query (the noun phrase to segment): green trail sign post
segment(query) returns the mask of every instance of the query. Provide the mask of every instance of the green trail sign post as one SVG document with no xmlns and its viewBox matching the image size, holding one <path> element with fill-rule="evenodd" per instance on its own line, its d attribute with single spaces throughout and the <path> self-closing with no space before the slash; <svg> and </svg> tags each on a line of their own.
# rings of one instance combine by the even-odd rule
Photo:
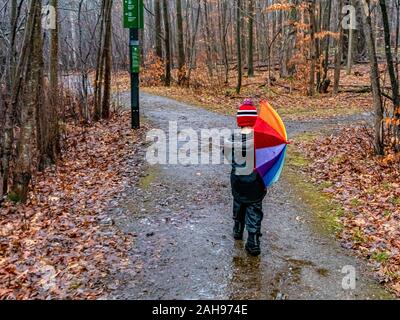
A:
<svg viewBox="0 0 400 320">
<path fill-rule="evenodd" d="M 132 56 L 131 58 L 132 60 L 131 72 L 134 73 L 139 73 L 140 71 L 140 46 L 138 45 L 133 45 L 132 48 L 131 52 Z"/>
<path fill-rule="evenodd" d="M 129 28 L 130 65 L 131 83 L 131 121 L 132 129 L 140 129 L 139 97 L 139 90 L 140 56 L 139 29 L 144 29 L 144 7 L 143 0 L 123 0 L 123 24 L 124 28 Z"/>
<path fill-rule="evenodd" d="M 143 0 L 123 0 L 124 2 L 124 17 L 123 21 L 124 25 L 124 28 L 143 29 L 144 27 L 144 18 L 143 20 L 144 13 L 144 9 Z"/>
</svg>

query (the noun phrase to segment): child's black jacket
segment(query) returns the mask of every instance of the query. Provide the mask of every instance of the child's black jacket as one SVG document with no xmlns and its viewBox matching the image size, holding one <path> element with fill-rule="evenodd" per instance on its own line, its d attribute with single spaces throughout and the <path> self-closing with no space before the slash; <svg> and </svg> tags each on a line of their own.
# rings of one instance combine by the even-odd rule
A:
<svg viewBox="0 0 400 320">
<path fill-rule="evenodd" d="M 232 164 L 231 179 L 232 194 L 235 199 L 236 200 L 242 203 L 254 203 L 262 201 L 266 194 L 265 186 L 261 177 L 254 169 L 251 174 L 245 175 L 238 174 L 239 168 L 244 168 L 246 164 L 241 164 L 236 161 L 236 158 L 241 148 L 243 159 L 248 151 L 254 154 L 253 134 L 241 134 L 239 137 L 232 135 L 231 154 L 232 158 L 231 160 Z"/>
</svg>

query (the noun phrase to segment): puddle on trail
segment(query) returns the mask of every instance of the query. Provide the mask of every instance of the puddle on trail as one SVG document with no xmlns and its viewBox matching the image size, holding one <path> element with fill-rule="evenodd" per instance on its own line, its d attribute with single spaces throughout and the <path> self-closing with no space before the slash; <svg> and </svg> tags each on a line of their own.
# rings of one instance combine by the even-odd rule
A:
<svg viewBox="0 0 400 320">
<path fill-rule="evenodd" d="M 131 257 L 131 268 L 116 275 L 109 281 L 119 284 L 109 298 L 128 299 L 374 299 L 391 297 L 370 278 L 364 264 L 353 257 L 348 256 L 331 238 L 320 234 L 303 221 L 299 221 L 296 217 L 307 215 L 287 180 L 283 180 L 270 191 L 264 203 L 265 218 L 263 222 L 262 255 L 256 259 L 246 254 L 243 241 L 234 241 L 232 237 L 231 198 L 229 186 L 229 167 L 224 165 L 197 165 L 193 166 L 161 165 L 147 168 L 137 187 L 131 188 L 115 212 L 114 220 L 122 230 L 135 235 Z M 183 127 L 189 126 L 197 130 L 204 126 L 211 127 L 233 126 L 234 119 L 188 106 L 165 98 L 143 95 L 142 103 L 145 114 L 157 128 L 168 128 L 168 121 L 179 119 L 179 125 Z M 341 269 L 347 265 L 353 265 L 357 270 L 358 277 L 356 291 L 343 291 Z M 289 123 L 289 131 L 306 130 L 315 123 L 303 124 Z"/>
</svg>

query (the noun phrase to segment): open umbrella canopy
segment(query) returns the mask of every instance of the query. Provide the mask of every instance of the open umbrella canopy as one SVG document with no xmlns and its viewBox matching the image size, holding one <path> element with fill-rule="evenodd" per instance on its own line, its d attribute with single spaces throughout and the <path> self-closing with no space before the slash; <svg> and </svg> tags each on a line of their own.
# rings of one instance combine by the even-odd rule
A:
<svg viewBox="0 0 400 320">
<path fill-rule="evenodd" d="M 268 187 L 278 181 L 283 169 L 288 141 L 287 133 L 283 122 L 278 114 L 267 101 L 262 101 L 260 104 L 261 110 L 254 129 L 255 159 L 255 168 L 262 178 L 266 187 Z"/>
</svg>

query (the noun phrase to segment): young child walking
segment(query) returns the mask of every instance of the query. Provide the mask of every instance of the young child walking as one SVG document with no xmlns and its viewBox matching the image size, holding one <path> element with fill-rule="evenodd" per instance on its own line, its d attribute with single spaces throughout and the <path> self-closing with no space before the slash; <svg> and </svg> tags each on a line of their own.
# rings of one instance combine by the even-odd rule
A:
<svg viewBox="0 0 400 320">
<path fill-rule="evenodd" d="M 257 109 L 251 100 L 245 100 L 237 112 L 237 123 L 239 128 L 241 128 L 240 133 L 232 136 L 232 147 L 231 162 L 232 166 L 231 177 L 231 184 L 233 199 L 233 216 L 234 222 L 233 235 L 236 240 L 242 240 L 244 231 L 246 226 L 248 233 L 247 241 L 245 247 L 248 253 L 253 256 L 258 256 L 261 252 L 260 245 L 261 229 L 261 225 L 263 217 L 262 202 L 267 193 L 262 179 L 254 169 L 254 127 L 258 116 Z"/>
</svg>

